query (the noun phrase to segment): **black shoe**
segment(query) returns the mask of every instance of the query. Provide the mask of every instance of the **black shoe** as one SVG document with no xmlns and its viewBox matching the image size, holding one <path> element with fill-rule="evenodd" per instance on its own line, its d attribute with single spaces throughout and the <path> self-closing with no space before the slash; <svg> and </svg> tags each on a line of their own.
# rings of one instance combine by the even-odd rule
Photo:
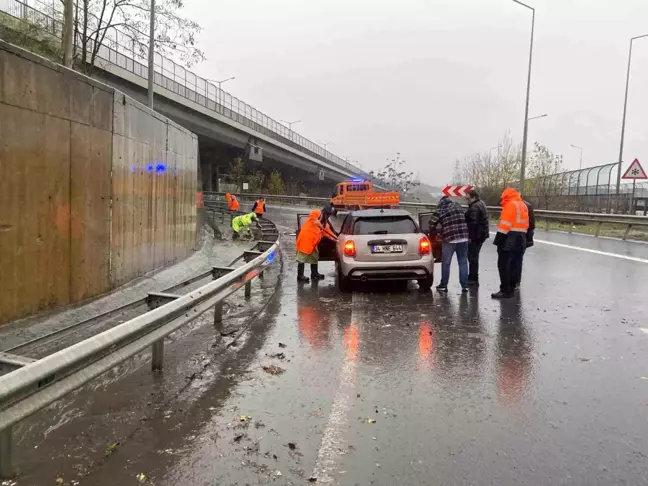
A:
<svg viewBox="0 0 648 486">
<path fill-rule="evenodd" d="M 310 282 L 310 279 L 308 277 L 301 275 L 297 277 L 297 281 L 300 282 L 306 283 Z"/>
<path fill-rule="evenodd" d="M 462 293 L 465 293 L 469 291 L 468 287 L 463 287 L 462 289 Z"/>
<path fill-rule="evenodd" d="M 436 290 L 440 292 L 447 292 L 448 290 L 448 288 L 440 285 L 436 287 Z"/>
<path fill-rule="evenodd" d="M 506 299 L 511 298 L 515 295 L 513 293 L 509 293 L 501 291 L 499 291 L 499 292 L 491 294 L 491 297 L 494 299 Z"/>
<path fill-rule="evenodd" d="M 325 275 L 318 273 L 311 274 L 311 279 L 314 280 L 321 280 L 325 279 Z"/>
<path fill-rule="evenodd" d="M 479 286 L 479 282 L 476 280 L 468 280 L 467 285 L 470 286 L 478 287 Z"/>
</svg>

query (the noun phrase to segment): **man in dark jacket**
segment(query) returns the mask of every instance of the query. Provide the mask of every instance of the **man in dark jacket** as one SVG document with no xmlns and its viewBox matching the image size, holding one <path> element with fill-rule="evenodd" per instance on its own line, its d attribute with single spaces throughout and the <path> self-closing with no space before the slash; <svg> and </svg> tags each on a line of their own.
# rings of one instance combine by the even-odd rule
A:
<svg viewBox="0 0 648 486">
<path fill-rule="evenodd" d="M 528 230 L 526 234 L 526 248 L 530 248 L 534 245 L 535 221 L 535 216 L 532 204 L 526 200 L 522 200 L 527 207 L 528 211 L 529 222 L 529 226 Z M 519 265 L 519 273 L 516 279 L 516 283 L 515 288 L 519 289 L 521 282 L 522 267 L 523 261 L 523 256 Z"/>
<path fill-rule="evenodd" d="M 467 259 L 468 251 L 468 229 L 464 212 L 461 206 L 447 197 L 442 197 L 438 204 L 436 212 L 430 220 L 429 225 L 431 233 L 440 230 L 441 237 L 443 241 L 442 252 L 442 275 L 440 285 L 437 286 L 437 290 L 441 292 L 447 292 L 447 287 L 449 279 L 452 257 L 456 253 L 459 266 L 459 278 L 462 291 L 467 291 L 468 277 L 468 263 Z"/>
<path fill-rule="evenodd" d="M 468 248 L 468 260 L 469 266 L 468 285 L 479 286 L 479 256 L 483 244 L 489 237 L 489 220 L 487 208 L 485 204 L 481 199 L 477 191 L 473 189 L 468 194 L 466 198 L 469 204 L 469 208 L 466 212 L 465 216 L 468 228 L 469 241 Z"/>
</svg>

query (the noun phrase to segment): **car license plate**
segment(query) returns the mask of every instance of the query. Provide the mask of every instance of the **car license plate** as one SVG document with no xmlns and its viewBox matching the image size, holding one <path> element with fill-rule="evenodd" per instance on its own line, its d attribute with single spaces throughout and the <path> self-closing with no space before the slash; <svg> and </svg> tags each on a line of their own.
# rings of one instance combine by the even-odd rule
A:
<svg viewBox="0 0 648 486">
<path fill-rule="evenodd" d="M 402 253 L 403 251 L 403 246 L 401 245 L 373 245 L 372 248 L 372 253 Z"/>
</svg>

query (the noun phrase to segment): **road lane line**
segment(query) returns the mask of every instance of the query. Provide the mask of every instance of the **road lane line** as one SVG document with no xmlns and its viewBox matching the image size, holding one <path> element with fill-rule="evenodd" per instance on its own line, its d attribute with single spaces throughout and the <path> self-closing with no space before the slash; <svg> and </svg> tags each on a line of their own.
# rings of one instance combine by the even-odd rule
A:
<svg viewBox="0 0 648 486">
<path fill-rule="evenodd" d="M 636 262 L 644 263 L 648 263 L 648 259 L 644 259 L 635 257 L 597 250 L 575 246 L 559 243 L 543 240 L 539 240 L 534 238 L 534 242 L 541 243 L 553 246 L 581 251 L 599 255 L 612 257 Z"/>
<path fill-rule="evenodd" d="M 552 246 L 586 252 L 599 255 L 612 257 L 642 263 L 648 263 L 648 259 L 613 253 L 604 251 L 581 247 L 574 246 L 550 241 L 533 238 L 535 243 L 540 243 Z M 490 233 L 494 235 L 497 233 L 492 231 Z"/>
<path fill-rule="evenodd" d="M 344 362 L 340 374 L 340 379 L 338 387 L 320 445 L 317 458 L 313 470 L 312 477 L 316 479 L 318 484 L 330 484 L 336 482 L 335 472 L 338 461 L 345 452 L 344 441 L 344 433 L 347 429 L 348 413 L 352 398 L 356 391 L 356 370 L 358 357 L 359 331 L 361 313 L 357 309 L 366 296 L 353 293 L 352 300 L 351 323 L 345 330 L 344 340 L 345 354 Z"/>
</svg>

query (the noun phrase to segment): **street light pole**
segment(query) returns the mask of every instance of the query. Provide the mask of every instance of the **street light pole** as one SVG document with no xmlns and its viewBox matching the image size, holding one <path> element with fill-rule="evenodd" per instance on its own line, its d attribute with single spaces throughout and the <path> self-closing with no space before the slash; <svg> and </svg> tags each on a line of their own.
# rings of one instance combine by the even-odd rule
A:
<svg viewBox="0 0 648 486">
<path fill-rule="evenodd" d="M 282 122 L 287 124 L 289 129 L 292 130 L 292 125 L 298 123 L 302 122 L 301 120 L 289 121 L 281 120 Z"/>
<path fill-rule="evenodd" d="M 530 42 L 529 57 L 526 95 L 524 127 L 520 173 L 520 192 L 524 191 L 526 157 L 528 133 L 528 124 L 529 118 L 528 118 L 530 95 L 530 90 L 532 66 L 533 43 L 534 39 L 535 17 L 535 9 L 532 7 L 517 0 L 513 0 L 514 2 L 527 8 L 532 11 L 532 21 Z"/>
<path fill-rule="evenodd" d="M 150 28 L 149 39 L 148 62 L 148 105 L 150 109 L 153 109 L 154 101 L 154 49 L 155 27 L 155 0 L 151 0 L 150 7 Z"/>
<path fill-rule="evenodd" d="M 582 169 L 582 159 L 583 149 L 582 147 L 571 144 L 570 146 L 573 148 L 579 149 L 580 151 L 580 155 L 579 170 Z"/>
<path fill-rule="evenodd" d="M 625 131 L 627 107 L 628 96 L 632 54 L 632 49 L 634 40 L 642 38 L 648 37 L 648 33 L 643 35 L 637 36 L 630 39 L 626 81 L 624 102 L 621 133 L 619 154 L 616 192 L 617 200 L 617 206 L 618 204 L 618 199 L 620 194 L 621 176 L 623 158 L 624 144 Z"/>
</svg>

